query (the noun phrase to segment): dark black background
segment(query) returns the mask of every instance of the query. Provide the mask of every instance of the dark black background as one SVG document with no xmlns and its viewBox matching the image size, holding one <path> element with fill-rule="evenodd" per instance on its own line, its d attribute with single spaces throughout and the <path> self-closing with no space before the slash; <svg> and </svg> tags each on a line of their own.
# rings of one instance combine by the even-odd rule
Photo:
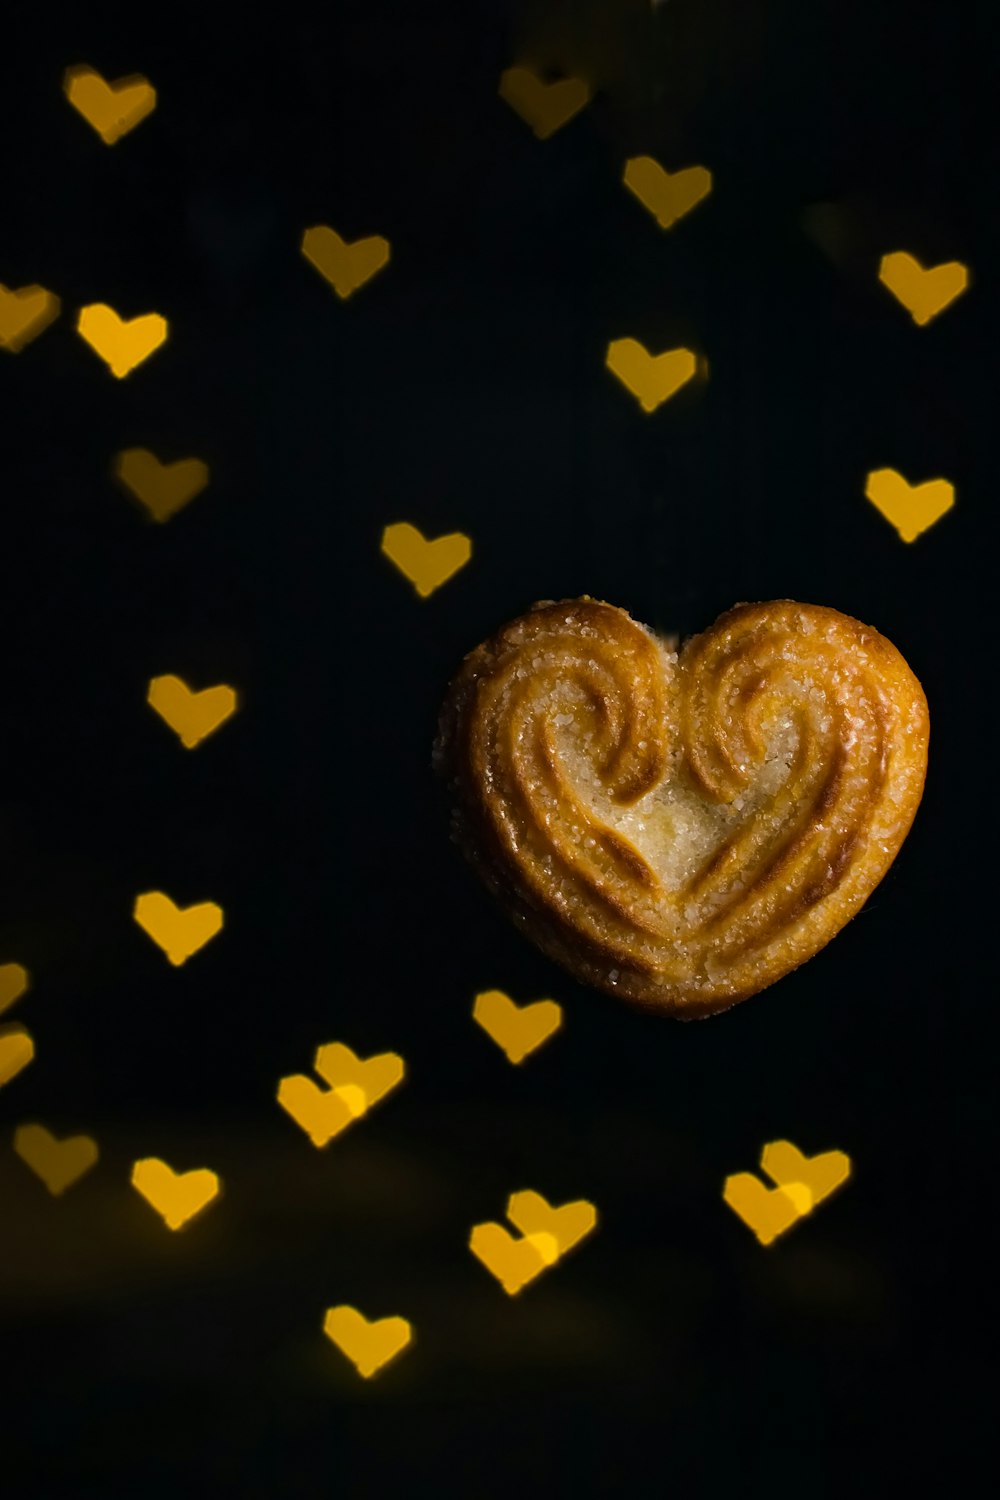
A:
<svg viewBox="0 0 1000 1500">
<path fill-rule="evenodd" d="M 33 987 L 10 1014 L 34 1034 L 37 1061 L 0 1096 L 0 1300 L 3 1467 L 12 1494 L 348 1494 L 652 1493 L 681 1476 L 744 1484 L 750 1446 L 789 1484 L 858 1449 L 897 1465 L 980 1437 L 987 1405 L 958 1220 L 940 1206 L 946 1182 L 970 1198 L 992 1067 L 978 1021 L 988 979 L 970 866 L 989 807 L 977 759 L 988 645 L 973 604 L 988 589 L 996 200 L 985 40 L 959 5 L 626 0 L 614 5 L 330 5 L 319 23 L 286 7 L 221 24 L 40 14 L 14 28 L 0 105 L 0 282 L 55 290 L 63 317 L 17 357 L 0 359 L 2 626 L 0 960 L 26 964 Z M 910 840 L 862 914 L 810 964 L 728 1015 L 682 1027 L 577 987 L 510 929 L 454 852 L 428 758 L 439 700 L 463 653 L 533 601 L 588 592 L 661 629 L 690 634 L 737 600 L 787 596 L 830 605 L 878 626 L 924 681 L 933 717 L 929 785 Z M 318 1153 L 274 1102 L 276 1084 L 329 1039 L 405 1056 L 408 1082 L 360 1126 Z M 467 1251 L 468 1232 L 522 1186 L 598 1205 L 600 1232 L 556 1270 L 510 1300 Z M 845 1192 L 768 1251 L 721 1202 L 721 1184 L 775 1138 L 850 1152 L 856 1172 Z M 154 526 L 111 480 L 112 455 L 134 445 L 210 464 L 211 486 L 167 525 Z M 141 71 L 159 90 L 156 112 L 110 150 L 62 97 L 63 69 L 80 61 L 113 78 Z M 489 987 L 563 1002 L 565 1030 L 523 1068 L 512 1068 L 469 1017 L 474 994 Z M 597 92 L 590 108 L 544 143 L 496 96 L 500 71 L 517 61 L 588 77 Z M 603 365 L 609 339 L 699 350 L 711 371 L 648 418 Z M 324 1309 L 341 1301 L 413 1321 L 416 1344 L 375 1382 L 363 1383 L 320 1332 Z M 131 1162 L 147 1154 L 220 1172 L 225 1194 L 195 1225 L 172 1236 L 128 1184 Z M 198 750 L 187 753 L 143 701 L 150 676 L 235 684 L 241 712 Z M 130 917 L 135 894 L 149 888 L 225 907 L 224 933 L 175 971 Z M 880 256 L 894 249 L 971 266 L 971 290 L 922 330 L 876 280 Z M 98 1138 L 100 1166 L 62 1199 L 51 1199 L 9 1148 L 14 1126 L 30 1119 Z M 863 497 L 866 472 L 883 466 L 956 484 L 956 508 L 909 547 Z M 620 183 L 625 158 L 637 153 L 713 171 L 713 195 L 666 235 Z M 167 315 L 170 342 L 123 382 L 73 332 L 80 305 Z M 472 563 L 425 603 L 378 551 L 385 524 L 471 535 Z M 391 265 L 343 304 L 298 252 L 304 227 L 389 237 Z"/>
</svg>

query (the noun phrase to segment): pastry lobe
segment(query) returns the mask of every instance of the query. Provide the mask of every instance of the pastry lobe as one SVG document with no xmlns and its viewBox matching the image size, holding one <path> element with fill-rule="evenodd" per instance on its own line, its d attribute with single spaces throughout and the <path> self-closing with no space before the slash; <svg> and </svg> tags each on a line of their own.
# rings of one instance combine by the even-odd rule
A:
<svg viewBox="0 0 1000 1500">
<path fill-rule="evenodd" d="M 682 1018 L 709 1015 L 759 991 L 812 956 L 855 914 L 890 866 L 913 821 L 925 779 L 929 724 L 924 692 L 898 650 L 877 631 L 831 609 L 788 601 L 738 605 L 678 651 L 616 607 L 585 597 L 537 605 L 469 654 L 446 695 L 434 762 L 454 789 L 457 838 L 485 880 L 536 944 L 586 983 Z"/>
</svg>

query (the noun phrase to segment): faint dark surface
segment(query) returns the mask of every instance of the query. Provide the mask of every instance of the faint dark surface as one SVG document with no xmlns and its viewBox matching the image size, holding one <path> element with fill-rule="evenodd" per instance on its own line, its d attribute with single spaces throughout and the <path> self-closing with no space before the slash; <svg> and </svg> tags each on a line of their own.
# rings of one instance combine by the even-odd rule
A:
<svg viewBox="0 0 1000 1500">
<path fill-rule="evenodd" d="M 656 1493 L 681 1477 L 744 1485 L 746 1447 L 773 1445 L 792 1483 L 827 1454 L 864 1449 L 893 1465 L 983 1435 L 985 1404 L 971 1249 L 993 1067 L 982 1020 L 991 943 L 975 940 L 988 894 L 971 875 L 992 813 L 973 754 L 995 670 L 975 605 L 993 586 L 996 198 L 984 45 L 961 6 L 634 3 L 618 6 L 331 6 L 322 25 L 294 17 L 187 32 L 48 15 L 20 28 L 1 102 L 0 282 L 57 291 L 63 317 L 17 358 L 0 355 L 3 724 L 0 736 L 0 960 L 27 964 L 34 987 L 9 1014 L 35 1035 L 37 1061 L 0 1094 L 1 1470 L 13 1493 L 344 1495 Z M 537 598 L 606 597 L 655 627 L 690 634 L 737 600 L 788 596 L 834 606 L 875 625 L 898 645 L 926 686 L 933 722 L 925 803 L 900 857 L 861 915 L 813 962 L 730 1014 L 686 1027 L 646 1017 L 580 988 L 522 942 L 454 853 L 428 757 L 440 695 L 464 652 Z M 274 1102 L 276 1083 L 329 1039 L 406 1057 L 407 1085 L 328 1151 L 316 1152 Z M 599 1234 L 519 1298 L 508 1299 L 466 1249 L 467 1233 L 523 1185 L 599 1206 Z M 720 1200 L 722 1181 L 776 1137 L 852 1155 L 856 1176 L 841 1196 L 766 1252 Z M 112 454 L 132 445 L 209 462 L 211 486 L 167 526 L 152 526 L 110 479 Z M 603 366 L 607 341 L 628 333 L 656 350 L 685 342 L 707 355 L 712 375 L 647 418 Z M 500 70 L 518 60 L 587 73 L 601 90 L 589 109 L 544 143 L 495 96 Z M 110 150 L 62 98 L 62 70 L 79 61 L 111 78 L 142 71 L 160 92 L 156 113 Z M 225 1195 L 191 1231 L 172 1237 L 127 1184 L 132 1160 L 147 1154 L 220 1171 Z M 418 1340 L 391 1371 L 365 1385 L 321 1336 L 323 1309 L 340 1301 L 412 1319 Z M 552 994 L 567 1011 L 560 1037 L 516 1070 L 469 1020 L 473 994 L 496 985 L 521 1001 Z M 77 308 L 97 300 L 170 318 L 170 343 L 121 383 L 73 332 Z M 473 536 L 473 562 L 425 604 L 378 552 L 382 526 L 397 520 Z M 144 704 L 147 679 L 162 672 L 240 688 L 240 714 L 191 754 Z M 973 288 L 922 330 L 876 281 L 880 255 L 896 248 L 971 265 Z M 225 907 L 224 933 L 175 971 L 130 918 L 135 894 L 151 888 Z M 885 465 L 957 485 L 956 509 L 909 547 L 863 498 L 865 473 Z M 28 1119 L 99 1139 L 99 1168 L 54 1201 L 9 1149 L 14 1125 Z M 620 184 L 626 156 L 712 169 L 714 194 L 667 235 Z M 388 236 L 392 264 L 344 305 L 298 253 L 303 228 Z M 972 1228 L 942 1204 L 957 1188 Z"/>
</svg>

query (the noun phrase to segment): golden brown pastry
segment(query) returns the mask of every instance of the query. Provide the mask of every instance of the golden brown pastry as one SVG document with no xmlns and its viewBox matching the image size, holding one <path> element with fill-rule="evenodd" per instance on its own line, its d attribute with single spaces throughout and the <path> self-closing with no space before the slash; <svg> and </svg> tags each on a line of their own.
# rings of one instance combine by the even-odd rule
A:
<svg viewBox="0 0 1000 1500">
<path fill-rule="evenodd" d="M 623 609 L 587 597 L 538 604 L 469 654 L 448 691 L 433 759 L 456 792 L 456 835 L 482 876 L 537 945 L 586 983 L 687 1020 L 720 1011 L 761 990 L 815 954 L 854 915 L 886 872 L 911 826 L 925 782 L 929 721 L 923 689 L 896 648 L 875 630 L 832 609 L 785 600 L 736 606 L 680 650 L 631 619 Z"/>
</svg>

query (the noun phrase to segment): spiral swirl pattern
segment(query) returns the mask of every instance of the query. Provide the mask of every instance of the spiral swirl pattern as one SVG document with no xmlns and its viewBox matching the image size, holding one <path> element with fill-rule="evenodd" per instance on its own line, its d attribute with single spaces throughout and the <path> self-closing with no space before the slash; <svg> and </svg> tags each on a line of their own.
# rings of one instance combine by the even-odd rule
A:
<svg viewBox="0 0 1000 1500">
<path fill-rule="evenodd" d="M 929 728 L 924 692 L 898 651 L 875 630 L 831 609 L 786 601 L 737 606 L 677 653 L 615 606 L 586 598 L 537 605 L 469 655 L 447 694 L 435 751 L 435 763 L 454 785 L 457 835 L 485 879 L 537 944 L 586 982 L 685 1018 L 718 1011 L 762 989 L 814 954 L 853 916 L 889 867 L 908 831 L 923 791 Z"/>
</svg>

